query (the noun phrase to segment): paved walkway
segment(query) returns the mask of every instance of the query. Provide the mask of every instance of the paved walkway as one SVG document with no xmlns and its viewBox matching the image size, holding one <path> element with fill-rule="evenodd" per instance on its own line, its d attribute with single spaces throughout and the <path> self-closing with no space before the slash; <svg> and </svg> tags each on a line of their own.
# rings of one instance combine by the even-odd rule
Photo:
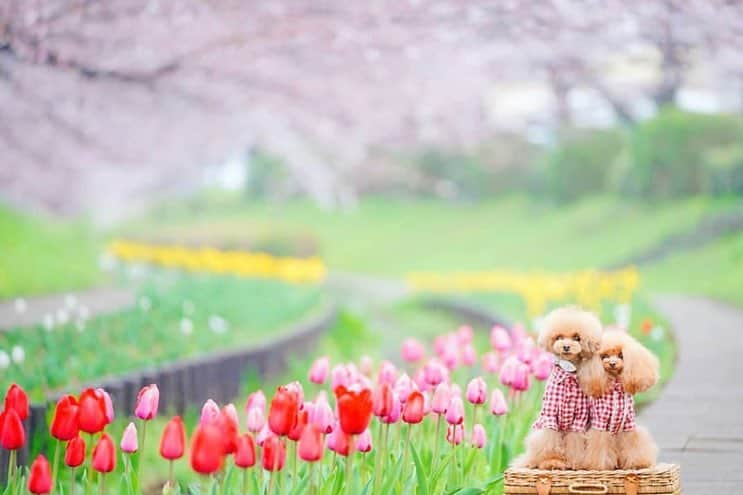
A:
<svg viewBox="0 0 743 495">
<path fill-rule="evenodd" d="M 85 319 L 99 315 L 115 312 L 135 304 L 135 291 L 127 288 L 96 288 L 83 291 L 32 297 L 20 301 L 16 300 L 0 301 L 0 331 L 20 327 L 27 327 L 42 324 L 51 317 L 56 325 L 61 321 L 74 321 L 79 317 Z"/>
<path fill-rule="evenodd" d="M 683 493 L 687 495 L 726 494 L 743 494 L 743 310 L 702 298 L 687 296 L 663 296 L 655 299 L 657 309 L 669 318 L 677 339 L 680 353 L 678 363 L 673 377 L 659 398 L 642 412 L 640 419 L 650 430 L 661 448 L 661 460 L 681 464 Z"/>
</svg>

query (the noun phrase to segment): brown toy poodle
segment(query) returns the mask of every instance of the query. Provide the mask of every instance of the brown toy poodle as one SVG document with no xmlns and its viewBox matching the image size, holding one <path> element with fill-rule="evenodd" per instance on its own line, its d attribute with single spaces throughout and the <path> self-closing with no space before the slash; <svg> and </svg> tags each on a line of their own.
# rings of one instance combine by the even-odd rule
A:
<svg viewBox="0 0 743 495">
<path fill-rule="evenodd" d="M 587 444 L 582 468 L 595 470 L 636 469 L 649 467 L 655 464 L 658 448 L 647 430 L 635 424 L 634 394 L 649 389 L 658 381 L 659 365 L 657 358 L 636 340 L 625 332 L 619 330 L 604 332 L 597 355 L 603 372 L 581 382 L 586 393 L 590 396 L 591 416 L 591 428 L 587 435 Z"/>
<path fill-rule="evenodd" d="M 579 467 L 585 451 L 585 433 L 589 424 L 589 399 L 579 385 L 579 381 L 594 381 L 597 368 L 588 366 L 599 346 L 602 328 L 598 318 L 592 313 L 573 306 L 566 306 L 554 310 L 545 317 L 538 339 L 538 346 L 554 354 L 556 361 L 546 384 L 539 416 L 526 440 L 526 452 L 514 461 L 514 466 L 543 469 L 575 469 Z"/>
</svg>

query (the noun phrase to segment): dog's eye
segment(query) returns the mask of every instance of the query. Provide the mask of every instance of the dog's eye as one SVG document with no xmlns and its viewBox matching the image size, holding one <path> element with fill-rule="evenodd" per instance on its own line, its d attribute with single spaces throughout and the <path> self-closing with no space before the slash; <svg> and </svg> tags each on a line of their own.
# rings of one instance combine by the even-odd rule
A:
<svg viewBox="0 0 743 495">
<path fill-rule="evenodd" d="M 623 355 L 621 351 L 618 355 L 619 358 L 622 359 L 623 359 Z"/>
<path fill-rule="evenodd" d="M 573 338 L 574 341 L 579 342 L 581 340 L 580 336 L 576 334 Z"/>
</svg>

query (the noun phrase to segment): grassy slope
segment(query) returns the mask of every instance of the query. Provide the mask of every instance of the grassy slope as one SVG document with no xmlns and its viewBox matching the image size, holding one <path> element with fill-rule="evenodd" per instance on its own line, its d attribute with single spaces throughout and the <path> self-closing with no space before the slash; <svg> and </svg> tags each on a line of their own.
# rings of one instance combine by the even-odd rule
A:
<svg viewBox="0 0 743 495">
<path fill-rule="evenodd" d="M 9 298 L 14 296 L 63 291 L 89 286 L 97 282 L 100 276 L 97 265 L 99 244 L 97 239 L 89 228 L 83 223 L 56 222 L 51 220 L 32 218 L 15 212 L 0 206 L 0 299 Z"/>
<path fill-rule="evenodd" d="M 165 221 L 148 220 L 128 225 L 128 231 L 177 234 L 194 228 L 206 237 L 234 239 L 238 235 L 264 237 L 300 232 L 319 240 L 321 252 L 332 269 L 395 276 L 418 270 L 448 271 L 497 268 L 565 270 L 604 266 L 621 261 L 631 254 L 650 246 L 670 234 L 689 230 L 704 215 L 739 207 L 741 202 L 700 198 L 652 205 L 635 204 L 608 197 L 598 197 L 558 209 L 535 204 L 522 197 L 511 197 L 474 205 L 445 203 L 436 201 L 365 200 L 356 210 L 346 213 L 329 212 L 301 201 L 280 206 L 263 204 L 223 206 L 215 210 L 170 214 Z M 732 274 L 741 272 L 741 264 L 735 261 L 741 245 L 739 240 L 728 246 L 726 242 L 680 256 L 676 262 L 670 260 L 648 269 L 647 288 L 698 292 L 743 302 L 743 287 L 731 279 Z M 690 271 L 703 283 L 683 274 Z"/>
</svg>

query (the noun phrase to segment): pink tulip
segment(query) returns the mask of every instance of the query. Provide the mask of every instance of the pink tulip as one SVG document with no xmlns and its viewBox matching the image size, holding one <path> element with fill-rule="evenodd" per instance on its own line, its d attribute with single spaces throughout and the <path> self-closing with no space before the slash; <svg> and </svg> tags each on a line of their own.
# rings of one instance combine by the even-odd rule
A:
<svg viewBox="0 0 743 495">
<path fill-rule="evenodd" d="M 446 420 L 449 424 L 456 425 L 462 424 L 464 420 L 464 405 L 461 398 L 457 396 L 452 396 L 448 405 L 445 416 Z"/>
<path fill-rule="evenodd" d="M 499 359 L 497 354 L 491 351 L 489 351 L 483 355 L 483 368 L 489 373 L 496 373 L 499 371 L 500 365 Z"/>
<path fill-rule="evenodd" d="M 382 423 L 388 424 L 392 424 L 397 423 L 400 419 L 402 411 L 402 405 L 397 394 L 393 393 L 392 396 L 392 407 L 389 414 L 383 417 L 379 418 Z"/>
<path fill-rule="evenodd" d="M 511 387 L 514 391 L 521 392 L 528 390 L 530 387 L 530 369 L 526 364 L 519 362 L 516 367 L 513 382 L 511 383 Z"/>
<path fill-rule="evenodd" d="M 410 379 L 408 375 L 404 373 L 404 374 L 399 377 L 394 386 L 394 392 L 398 397 L 401 403 L 405 403 L 410 393 L 417 389 L 416 384 Z"/>
<path fill-rule="evenodd" d="M 462 353 L 462 363 L 466 366 L 470 366 L 474 365 L 477 361 L 477 355 L 476 351 L 473 346 L 468 344 L 463 348 Z"/>
<path fill-rule="evenodd" d="M 294 381 L 285 385 L 286 390 L 287 390 L 291 393 L 295 394 L 300 404 L 304 401 L 304 393 L 302 385 L 299 381 Z"/>
<path fill-rule="evenodd" d="M 532 362 L 531 366 L 534 377 L 538 380 L 542 381 L 548 378 L 551 373 L 554 364 L 552 355 L 548 353 L 540 353 L 538 357 Z"/>
<path fill-rule="evenodd" d="M 262 390 L 258 390 L 248 396 L 245 407 L 246 411 L 253 408 L 257 408 L 261 410 L 261 412 L 265 412 L 266 404 L 266 396 Z"/>
<path fill-rule="evenodd" d="M 512 347 L 512 342 L 511 338 L 509 334 L 505 329 L 497 325 L 492 328 L 490 335 L 490 341 L 492 348 L 501 353 L 508 351 Z"/>
<path fill-rule="evenodd" d="M 364 376 L 369 377 L 372 375 L 373 369 L 373 360 L 367 355 L 363 355 L 360 359 L 359 363 L 359 367 L 360 371 Z"/>
<path fill-rule="evenodd" d="M 124 431 L 122 437 L 120 445 L 121 451 L 130 454 L 136 452 L 138 449 L 138 442 L 137 431 L 134 423 L 130 422 Z"/>
<path fill-rule="evenodd" d="M 334 367 L 331 372 L 331 386 L 332 390 L 336 390 L 339 386 L 343 386 L 349 388 L 353 384 L 354 380 L 353 371 L 347 366 L 343 364 L 339 364 Z"/>
<path fill-rule="evenodd" d="M 309 371 L 309 381 L 316 384 L 324 384 L 328 377 L 329 372 L 330 364 L 328 357 L 323 356 L 314 361 Z"/>
<path fill-rule="evenodd" d="M 422 393 L 422 394 L 424 398 L 424 416 L 426 416 L 431 413 L 432 409 L 432 400 L 431 393 L 427 391 L 423 392 Z"/>
<path fill-rule="evenodd" d="M 473 329 L 467 325 L 463 325 L 458 328 L 456 335 L 458 341 L 460 345 L 467 345 L 472 343 L 473 337 Z"/>
<path fill-rule="evenodd" d="M 458 365 L 459 357 L 456 348 L 448 347 L 444 351 L 439 357 L 445 366 L 450 370 L 454 370 Z"/>
<path fill-rule="evenodd" d="M 466 393 L 466 397 L 468 401 L 472 404 L 482 404 L 486 402 L 487 398 L 487 385 L 484 380 L 480 377 L 476 377 L 469 382 L 467 386 Z"/>
<path fill-rule="evenodd" d="M 449 387 L 450 397 L 456 396 L 461 397 L 462 395 L 461 387 L 456 383 L 451 383 Z"/>
<path fill-rule="evenodd" d="M 490 410 L 493 415 L 500 416 L 508 413 L 508 405 L 504 396 L 500 389 L 494 388 L 491 394 L 490 403 Z"/>
<path fill-rule="evenodd" d="M 223 411 L 232 422 L 239 425 L 240 421 L 238 415 L 235 405 L 232 402 L 224 406 Z"/>
<path fill-rule="evenodd" d="M 372 437 L 369 429 L 364 430 L 356 439 L 356 450 L 359 452 L 366 453 L 372 451 Z"/>
<path fill-rule="evenodd" d="M 140 419 L 145 420 L 152 420 L 157 414 L 159 402 L 159 390 L 156 384 L 151 384 L 144 387 L 138 393 L 135 409 L 135 416 Z"/>
<path fill-rule="evenodd" d="M 515 347 L 519 347 L 524 340 L 528 337 L 528 335 L 524 327 L 521 323 L 516 323 L 511 329 L 510 335 L 512 343 Z"/>
<path fill-rule="evenodd" d="M 97 388 L 95 391 L 103 397 L 105 406 L 105 413 L 106 423 L 109 424 L 114 420 L 115 414 L 112 400 L 109 394 L 102 388 Z"/>
<path fill-rule="evenodd" d="M 319 394 L 315 400 L 314 406 L 311 413 L 308 418 L 310 423 L 316 426 L 322 433 L 326 434 L 332 431 L 335 419 L 333 412 L 326 398 L 325 394 Z"/>
<path fill-rule="evenodd" d="M 446 382 L 439 384 L 436 388 L 433 395 L 431 407 L 432 411 L 437 414 L 445 414 L 450 398 L 450 389 Z"/>
<path fill-rule="evenodd" d="M 515 356 L 511 355 L 504 362 L 501 368 L 500 373 L 500 383 L 507 386 L 511 386 L 515 378 L 516 368 L 521 364 L 519 360 Z"/>
<path fill-rule="evenodd" d="M 393 386 L 397 378 L 397 371 L 395 365 L 388 361 L 383 361 L 380 366 L 380 368 L 377 377 L 377 381 L 379 384 L 383 383 L 387 383 Z"/>
<path fill-rule="evenodd" d="M 439 335 L 434 340 L 434 351 L 438 356 L 442 355 L 445 351 L 447 347 L 448 339 L 446 335 Z"/>
<path fill-rule="evenodd" d="M 432 387 L 435 387 L 449 378 L 449 369 L 436 359 L 430 359 L 423 368 L 423 373 L 425 382 Z"/>
<path fill-rule="evenodd" d="M 262 447 L 265 441 L 273 435 L 272 431 L 269 429 L 268 424 L 264 424 L 264 426 L 256 436 L 256 443 Z"/>
<path fill-rule="evenodd" d="M 471 445 L 476 448 L 481 449 L 486 445 L 486 433 L 484 427 L 478 423 L 473 426 L 472 434 L 471 439 Z"/>
<path fill-rule="evenodd" d="M 458 445 L 462 443 L 464 431 L 463 425 L 459 424 L 458 425 L 450 424 L 447 428 L 447 434 L 446 438 L 449 443 L 453 445 Z"/>
<path fill-rule="evenodd" d="M 262 430 L 266 422 L 265 416 L 263 410 L 257 407 L 253 407 L 248 409 L 247 414 L 247 428 L 251 433 L 256 433 Z"/>
<path fill-rule="evenodd" d="M 413 379 L 419 391 L 425 391 L 429 389 L 429 385 L 426 381 L 424 371 L 421 367 L 415 373 Z"/>
<path fill-rule="evenodd" d="M 518 353 L 518 357 L 521 362 L 526 364 L 530 364 L 534 356 L 534 352 L 536 348 L 533 337 L 526 337 L 521 343 L 519 347 Z"/>
<path fill-rule="evenodd" d="M 413 338 L 408 338 L 403 342 L 401 352 L 403 360 L 412 363 L 416 362 L 423 358 L 425 353 L 425 350 L 422 344 L 417 340 Z"/>
<path fill-rule="evenodd" d="M 216 425 L 218 421 L 220 415 L 220 411 L 219 407 L 212 399 L 208 399 L 204 404 L 202 408 L 201 413 L 199 424 L 202 427 L 209 425 Z"/>
</svg>

